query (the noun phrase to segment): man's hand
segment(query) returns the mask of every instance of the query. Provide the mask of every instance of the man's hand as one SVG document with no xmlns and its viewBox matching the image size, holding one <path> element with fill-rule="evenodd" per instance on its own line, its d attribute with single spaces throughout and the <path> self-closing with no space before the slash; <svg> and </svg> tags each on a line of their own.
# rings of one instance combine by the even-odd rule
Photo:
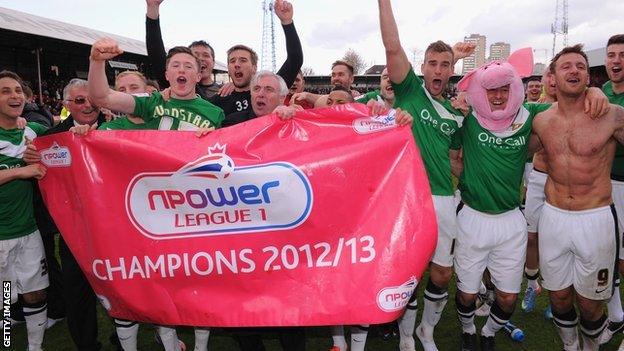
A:
<svg viewBox="0 0 624 351">
<path fill-rule="evenodd" d="M 387 115 L 390 108 L 385 104 L 387 103 L 383 102 L 373 99 L 372 99 L 367 102 L 367 106 L 369 109 L 370 115 L 373 116 Z"/>
<path fill-rule="evenodd" d="M 75 134 L 76 135 L 85 136 L 91 131 L 95 130 L 97 127 L 97 123 L 95 123 L 91 125 L 82 125 L 71 127 L 69 131 Z"/>
<path fill-rule="evenodd" d="M 275 13 L 280 20 L 282 25 L 287 25 L 293 23 L 293 17 L 294 13 L 292 4 L 290 2 L 283 0 L 275 0 L 274 5 L 273 4 Z"/>
<path fill-rule="evenodd" d="M 108 38 L 101 38 L 94 43 L 91 49 L 90 60 L 97 61 L 105 61 L 113 58 L 123 53 L 123 50 L 120 49 L 116 41 L 112 39 Z"/>
<path fill-rule="evenodd" d="M 300 92 L 302 93 L 297 93 L 293 94 L 290 101 L 291 101 L 291 105 L 293 103 L 300 103 L 304 101 L 311 102 L 309 103 L 314 103 L 314 101 L 311 101 L 310 98 L 310 94 L 307 92 Z"/>
<path fill-rule="evenodd" d="M 208 134 L 215 130 L 215 128 L 214 127 L 211 127 L 207 128 L 200 128 L 195 132 L 195 136 L 199 138 L 203 137 Z"/>
<path fill-rule="evenodd" d="M 104 115 L 106 123 L 111 121 L 117 117 L 111 110 L 104 108 L 100 108 L 100 112 Z"/>
<path fill-rule="evenodd" d="M 408 112 L 400 109 L 401 108 L 397 108 L 396 110 L 395 119 L 396 124 L 399 126 L 411 125 L 413 123 L 413 119 L 412 115 Z"/>
<path fill-rule="evenodd" d="M 148 18 L 155 20 L 159 18 L 159 7 L 163 0 L 146 0 L 147 7 L 147 11 L 146 14 Z"/>
<path fill-rule="evenodd" d="M 476 46 L 474 43 L 464 42 L 457 42 L 452 48 L 454 56 L 454 62 L 456 62 L 471 55 L 475 50 Z"/>
<path fill-rule="evenodd" d="M 286 106 L 282 105 L 277 107 L 276 108 L 272 113 L 276 113 L 278 117 L 282 120 L 286 120 L 290 119 L 294 117 L 298 111 L 302 111 L 305 109 L 299 105 L 294 105 Z"/>
<path fill-rule="evenodd" d="M 219 96 L 224 97 L 231 95 L 234 90 L 235 90 L 235 85 L 231 82 L 229 82 L 225 84 L 219 89 L 218 94 Z"/>
<path fill-rule="evenodd" d="M 18 117 L 17 120 L 17 128 L 19 129 L 23 129 L 25 128 L 27 124 L 27 120 L 26 119 L 22 117 Z"/>
<path fill-rule="evenodd" d="M 19 169 L 18 176 L 21 179 L 31 179 L 29 178 L 41 179 L 45 176 L 46 172 L 46 167 L 41 164 L 37 163 L 38 164 L 31 164 L 24 167 L 17 168 Z"/>
<path fill-rule="evenodd" d="M 470 110 L 470 106 L 469 106 L 466 98 L 468 93 L 464 92 L 460 92 L 456 97 L 450 99 L 452 107 L 458 110 L 463 113 L 464 116 L 467 116 Z"/>
<path fill-rule="evenodd" d="M 609 112 L 610 108 L 609 100 L 606 96 L 600 89 L 593 87 L 587 89 L 587 94 L 584 103 L 584 112 L 594 119 L 605 115 Z"/>
<path fill-rule="evenodd" d="M 41 156 L 37 149 L 30 139 L 29 138 L 25 138 L 26 149 L 23 154 L 22 159 L 28 164 L 35 164 L 41 161 Z"/>
</svg>

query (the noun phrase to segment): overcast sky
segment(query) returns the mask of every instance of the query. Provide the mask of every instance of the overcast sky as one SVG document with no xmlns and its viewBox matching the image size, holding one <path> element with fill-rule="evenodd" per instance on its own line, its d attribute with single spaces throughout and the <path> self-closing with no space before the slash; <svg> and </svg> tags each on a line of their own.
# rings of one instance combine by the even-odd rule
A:
<svg viewBox="0 0 624 351">
<path fill-rule="evenodd" d="M 423 7 L 423 2 L 412 0 L 393 0 L 393 6 L 403 46 L 411 59 L 413 51 L 422 52 L 429 42 L 440 39 L 453 43 L 472 33 L 487 35 L 487 46 L 498 41 L 509 42 L 514 49 L 530 46 L 534 48 L 536 62 L 550 60 L 553 40 L 550 27 L 555 15 L 555 0 L 526 0 L 522 1 L 476 0 L 471 1 L 449 0 L 428 1 L 431 5 Z M 294 6 L 296 26 L 302 41 L 304 52 L 304 66 L 310 67 L 318 74 L 329 74 L 331 62 L 342 57 L 347 48 L 353 48 L 363 56 L 369 65 L 386 63 L 380 35 L 377 2 L 373 0 L 291 0 Z M 262 0 L 215 1 L 211 0 L 165 0 L 161 7 L 161 23 L 165 46 L 186 45 L 195 40 L 204 39 L 215 47 L 217 61 L 226 62 L 226 49 L 235 44 L 247 44 L 261 53 L 262 43 Z M 0 6 L 145 41 L 144 19 L 145 0 L 0 0 Z M 609 36 L 624 31 L 621 20 L 624 10 L 624 0 L 604 0 L 599 2 L 587 0 L 571 0 L 569 8 L 569 44 L 584 43 L 587 50 L 604 47 Z M 285 57 L 285 46 L 281 27 L 277 26 L 277 67 L 281 65 Z"/>
</svg>

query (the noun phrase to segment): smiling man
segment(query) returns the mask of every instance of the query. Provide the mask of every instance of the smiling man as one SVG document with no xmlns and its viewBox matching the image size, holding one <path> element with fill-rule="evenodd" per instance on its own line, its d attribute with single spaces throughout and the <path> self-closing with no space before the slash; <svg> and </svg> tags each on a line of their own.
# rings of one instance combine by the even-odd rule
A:
<svg viewBox="0 0 624 351">
<path fill-rule="evenodd" d="M 619 238 L 617 216 L 612 198 L 610 174 L 617 143 L 624 143 L 624 107 L 613 105 L 604 117 L 597 119 L 588 118 L 584 106 L 589 78 L 589 67 L 587 58 L 580 44 L 562 49 L 551 61 L 550 69 L 554 76 L 557 88 L 557 104 L 537 117 L 533 125 L 535 144 L 544 149 L 549 171 L 548 179 L 545 186 L 546 201 L 539 222 L 540 241 L 539 250 L 541 274 L 544 279 L 543 286 L 550 291 L 550 299 L 555 320 L 565 350 L 578 350 L 579 342 L 576 327 L 578 318 L 574 306 L 575 300 L 580 312 L 580 327 L 583 343 L 583 350 L 599 350 L 598 337 L 606 325 L 607 317 L 604 312 L 604 300 L 612 297 Z"/>
</svg>

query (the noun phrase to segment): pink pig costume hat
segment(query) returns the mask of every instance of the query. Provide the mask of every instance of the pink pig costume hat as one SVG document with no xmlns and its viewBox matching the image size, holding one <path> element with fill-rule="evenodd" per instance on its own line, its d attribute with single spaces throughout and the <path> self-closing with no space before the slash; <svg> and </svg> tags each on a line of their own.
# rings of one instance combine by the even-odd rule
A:
<svg viewBox="0 0 624 351">
<path fill-rule="evenodd" d="M 512 123 L 520 107 L 524 101 L 524 87 L 521 79 L 530 75 L 533 68 L 533 54 L 531 48 L 522 48 L 511 54 L 507 61 L 494 61 L 479 67 L 462 78 L 458 84 L 458 90 L 467 92 L 468 103 L 473 107 L 477 120 L 482 127 L 494 132 L 500 132 L 506 130 Z M 492 111 L 485 90 L 498 88 L 506 85 L 510 86 L 508 102 L 504 110 Z"/>
</svg>

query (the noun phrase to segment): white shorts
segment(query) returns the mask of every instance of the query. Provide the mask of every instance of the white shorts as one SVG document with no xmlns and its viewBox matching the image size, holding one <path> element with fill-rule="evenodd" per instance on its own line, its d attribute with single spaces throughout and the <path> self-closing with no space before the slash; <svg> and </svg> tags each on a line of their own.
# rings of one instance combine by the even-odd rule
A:
<svg viewBox="0 0 624 351">
<path fill-rule="evenodd" d="M 527 188 L 530 174 L 533 169 L 533 164 L 532 162 L 529 162 L 525 163 L 524 173 L 523 182 L 524 187 Z"/>
<path fill-rule="evenodd" d="M 455 269 L 458 279 L 457 285 L 459 290 L 471 294 L 476 294 L 479 290 L 483 273 L 487 267 L 490 272 L 493 284 L 500 290 L 507 293 L 519 293 L 523 275 L 527 243 L 527 236 L 526 223 L 524 217 L 518 208 L 496 215 L 487 214 L 475 210 L 464 204 L 457 216 L 458 231 L 456 243 L 455 258 Z"/>
<path fill-rule="evenodd" d="M 436 264 L 445 267 L 453 267 L 453 259 L 455 242 L 457 231 L 455 197 L 453 196 L 439 196 L 433 195 L 432 197 L 435 210 L 438 228 L 438 239 L 435 252 L 431 261 Z"/>
<path fill-rule="evenodd" d="M 588 299 L 597 300 L 609 299 L 612 294 L 614 271 L 616 264 L 617 234 L 615 230 L 615 216 L 614 207 L 608 206 L 582 211 L 570 211 L 559 209 L 545 202 L 539 225 L 539 255 L 540 269 L 543 280 L 543 285 L 547 290 L 558 291 L 573 286 L 577 293 Z"/>
<path fill-rule="evenodd" d="M 548 176 L 546 173 L 533 169 L 530 173 L 527 188 L 524 213 L 526 219 L 528 232 L 533 233 L 537 233 L 539 219 L 545 199 L 544 187 Z"/>
<path fill-rule="evenodd" d="M 620 181 L 612 180 L 612 198 L 618 217 L 618 226 L 620 237 L 619 235 L 620 240 L 619 257 L 620 260 L 624 260 L 624 251 L 623 247 L 624 243 L 624 205 L 624 182 Z"/>
<path fill-rule="evenodd" d="M 0 240 L 0 281 L 11 281 L 12 292 L 11 301 L 15 302 L 18 294 L 22 294 L 42 290 L 49 286 L 48 275 L 43 244 L 39 231 L 38 230 L 30 234 L 17 238 L 4 240 Z"/>
</svg>

